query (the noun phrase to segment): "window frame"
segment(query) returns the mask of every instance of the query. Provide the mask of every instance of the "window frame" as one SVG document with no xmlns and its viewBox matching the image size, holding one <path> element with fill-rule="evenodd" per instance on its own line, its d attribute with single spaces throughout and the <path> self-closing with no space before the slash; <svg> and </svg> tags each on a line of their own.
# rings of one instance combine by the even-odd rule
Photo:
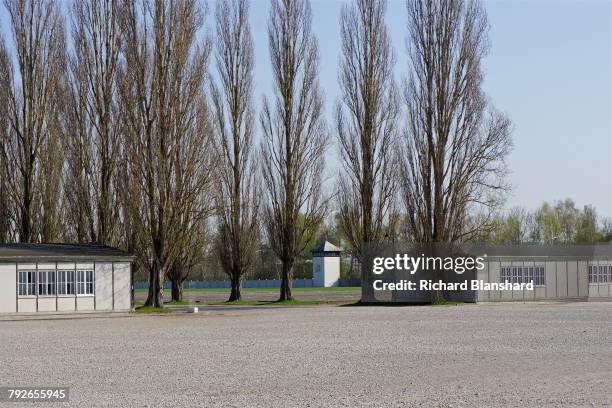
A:
<svg viewBox="0 0 612 408">
<path fill-rule="evenodd" d="M 601 261 L 596 263 L 589 263 L 588 268 L 588 285 L 607 285 L 612 284 L 612 262 L 608 261 Z"/>
<path fill-rule="evenodd" d="M 500 273 L 500 283 L 516 283 L 520 284 L 523 283 L 527 284 L 533 282 L 534 287 L 546 287 L 545 266 L 539 265 L 510 265 L 508 266 L 501 266 Z"/>
<path fill-rule="evenodd" d="M 18 298 L 36 298 L 38 295 L 37 288 L 38 290 L 37 271 L 35 270 L 31 270 L 18 270 L 17 294 Z M 20 294 L 22 286 L 25 290 L 25 294 Z M 20 281 L 22 276 L 25 276 L 25 282 Z"/>
<path fill-rule="evenodd" d="M 74 269 L 57 269 L 57 297 L 74 297 L 76 294 L 75 271 Z M 61 276 L 63 279 L 59 280 Z"/>
<path fill-rule="evenodd" d="M 75 272 L 75 292 L 77 297 L 90 297 L 95 296 L 95 271 L 92 269 L 76 269 Z M 88 289 L 91 289 L 91 293 L 89 293 Z"/>
<path fill-rule="evenodd" d="M 95 263 L 93 268 L 84 268 L 80 269 L 72 268 L 60 268 L 56 265 L 54 269 L 48 268 L 41 269 L 35 268 L 21 269 L 17 268 L 16 275 L 15 293 L 17 299 L 62 298 L 88 297 L 95 298 L 96 294 L 96 280 Z"/>
<path fill-rule="evenodd" d="M 599 265 L 599 283 L 607 284 L 608 282 L 608 270 L 607 265 Z"/>
<path fill-rule="evenodd" d="M 37 270 L 37 289 L 38 297 L 56 297 L 57 293 L 57 281 L 56 270 L 48 269 Z"/>
</svg>

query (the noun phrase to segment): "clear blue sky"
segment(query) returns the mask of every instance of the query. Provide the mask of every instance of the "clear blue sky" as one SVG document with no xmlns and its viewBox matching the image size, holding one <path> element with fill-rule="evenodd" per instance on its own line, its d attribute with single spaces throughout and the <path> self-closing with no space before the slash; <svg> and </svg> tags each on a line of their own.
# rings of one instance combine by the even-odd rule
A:
<svg viewBox="0 0 612 408">
<path fill-rule="evenodd" d="M 511 181 L 514 187 L 507 206 L 521 205 L 533 210 L 543 202 L 571 197 L 578 205 L 593 204 L 601 215 L 612 216 L 612 85 L 611 2 L 520 2 L 485 2 L 491 26 L 491 51 L 485 62 L 485 90 L 497 108 L 507 113 L 514 122 L 514 150 L 509 159 L 512 172 Z M 320 41 L 320 75 L 330 119 L 333 105 L 338 93 L 337 70 L 340 49 L 338 17 L 342 1 L 313 1 L 314 29 Z M 267 1 L 252 2 L 251 20 L 256 51 L 256 78 L 258 95 L 268 90 L 271 79 L 268 58 L 266 33 Z M 401 78 L 406 69 L 405 43 L 406 29 L 406 13 L 403 1 L 389 1 L 387 20 L 397 58 L 396 77 Z"/>
<path fill-rule="evenodd" d="M 491 26 L 491 51 L 485 62 L 485 90 L 496 107 L 509 115 L 514 123 L 514 150 L 509 159 L 512 171 L 511 180 L 514 187 L 507 206 L 519 205 L 532 210 L 544 202 L 572 197 L 578 205 L 593 204 L 601 215 L 612 216 L 612 52 L 611 36 L 612 2 L 563 1 L 502 1 L 485 3 Z M 320 81 L 326 95 L 326 104 L 330 125 L 333 104 L 338 94 L 337 69 L 340 48 L 338 19 L 342 1 L 313 1 L 314 29 L 320 43 Z M 252 1 L 251 20 L 256 59 L 255 76 L 257 106 L 263 93 L 269 93 L 271 81 L 266 26 L 269 9 L 267 1 Z M 401 78 L 406 66 L 404 47 L 406 14 L 403 1 L 389 1 L 387 21 L 397 59 L 396 78 Z M 4 10 L 0 16 L 5 24 L 6 18 Z"/>
</svg>

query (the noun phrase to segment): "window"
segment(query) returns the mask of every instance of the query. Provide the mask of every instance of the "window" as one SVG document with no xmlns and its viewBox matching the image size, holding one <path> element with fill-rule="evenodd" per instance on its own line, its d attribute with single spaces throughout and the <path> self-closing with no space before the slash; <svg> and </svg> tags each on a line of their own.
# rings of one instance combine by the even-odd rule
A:
<svg viewBox="0 0 612 408">
<path fill-rule="evenodd" d="M 544 266 L 536 266 L 538 267 L 534 267 L 534 275 L 533 277 L 534 285 L 539 286 L 544 286 L 545 284 L 545 271 Z"/>
<path fill-rule="evenodd" d="M 58 277 L 57 276 L 58 283 L 58 295 L 75 295 L 75 270 L 69 270 L 67 271 L 57 271 Z"/>
<path fill-rule="evenodd" d="M 78 295 L 94 295 L 94 270 L 57 270 L 42 270 L 40 271 L 18 271 L 18 296 L 35 296 Z"/>
<path fill-rule="evenodd" d="M 77 295 L 92 295 L 94 292 L 93 271 L 89 270 L 76 270 L 77 276 Z"/>
<path fill-rule="evenodd" d="M 56 291 L 55 280 L 55 271 L 38 271 L 38 296 L 44 296 L 55 295 Z"/>
<path fill-rule="evenodd" d="M 544 266 L 501 266 L 500 282 L 517 283 L 528 283 L 532 282 L 536 286 L 541 286 L 545 285 L 545 273 Z"/>
<path fill-rule="evenodd" d="M 18 292 L 19 296 L 36 296 L 36 271 L 20 271 L 18 275 Z"/>
<path fill-rule="evenodd" d="M 44 271 L 40 271 L 42 272 L 38 272 L 38 294 L 41 295 L 46 295 L 46 272 Z"/>
<path fill-rule="evenodd" d="M 94 288 L 93 271 L 89 270 L 91 271 L 86 271 L 86 292 L 90 294 L 93 294 L 94 292 Z"/>
<path fill-rule="evenodd" d="M 530 266 L 526 268 L 526 281 L 529 282 L 534 281 L 535 283 L 535 268 L 531 266 Z"/>
<path fill-rule="evenodd" d="M 593 284 L 602 283 L 612 283 L 612 265 L 589 265 L 588 269 L 589 283 Z"/>
<path fill-rule="evenodd" d="M 608 281 L 607 265 L 599 265 L 598 270 L 599 268 L 599 282 L 602 283 L 607 283 Z"/>
</svg>

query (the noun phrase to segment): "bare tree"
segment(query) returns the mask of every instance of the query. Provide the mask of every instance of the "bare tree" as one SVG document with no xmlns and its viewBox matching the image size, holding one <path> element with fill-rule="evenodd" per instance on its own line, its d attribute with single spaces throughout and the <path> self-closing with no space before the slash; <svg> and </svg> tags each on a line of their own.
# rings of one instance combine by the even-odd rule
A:
<svg viewBox="0 0 612 408">
<path fill-rule="evenodd" d="M 361 261 L 363 244 L 384 239 L 386 225 L 394 201 L 395 179 L 393 150 L 396 142 L 396 125 L 398 113 L 398 100 L 393 78 L 394 59 L 385 22 L 386 0 L 358 0 L 353 4 L 344 6 L 341 16 L 342 56 L 339 78 L 342 95 L 342 104 L 338 104 L 336 117 L 341 159 L 343 166 L 339 188 L 339 199 L 341 227 L 357 258 Z"/>
<path fill-rule="evenodd" d="M 169 268 L 176 264 L 192 234 L 198 234 L 203 220 L 211 210 L 206 194 L 211 184 L 211 170 L 214 165 L 211 146 L 211 134 L 204 94 L 205 71 L 210 48 L 207 42 L 200 44 L 197 37 L 205 18 L 196 0 L 168 1 L 161 0 L 132 2 L 125 0 L 121 11 L 125 63 L 120 74 L 121 103 L 125 104 L 125 124 L 126 128 L 125 155 L 129 159 L 125 173 L 130 180 L 129 191 L 125 195 L 125 204 L 134 233 L 135 248 L 141 265 L 149 271 L 149 290 L 145 306 L 163 307 L 163 283 Z"/>
<path fill-rule="evenodd" d="M 52 191 L 41 191 L 41 187 L 55 180 L 42 181 L 45 169 L 41 169 L 41 154 L 46 147 L 55 148 L 56 140 L 50 140 L 50 128 L 58 99 L 57 90 L 61 88 L 61 83 L 65 69 L 65 41 L 63 21 L 56 2 L 41 0 L 5 0 L 4 4 L 8 12 L 15 48 L 15 56 L 10 55 L 5 46 L 0 49 L 0 86 L 6 93 L 4 100 L 7 106 L 8 129 L 1 134 L 0 148 L 7 177 L 5 186 L 11 205 L 12 216 L 17 230 L 17 237 L 20 242 L 30 242 L 42 239 L 39 235 L 43 229 L 36 225 L 41 202 L 53 202 Z M 45 222 L 50 225 L 51 219 L 47 218 Z M 44 164 L 49 165 L 49 156 Z M 53 216 L 47 211 L 46 216 Z"/>
<path fill-rule="evenodd" d="M 180 250 L 179 254 L 170 268 L 167 275 L 172 284 L 171 291 L 171 300 L 179 302 L 183 300 L 183 282 L 187 279 L 197 266 L 201 264 L 206 256 L 206 251 L 208 247 L 208 241 L 206 238 L 208 231 L 205 224 L 205 220 L 201 218 L 199 228 L 191 228 L 192 232 L 186 239 L 183 246 Z"/>
<path fill-rule="evenodd" d="M 67 210 L 66 217 L 67 228 L 65 234 L 65 238 L 70 241 L 85 242 L 94 242 L 96 233 L 94 210 L 92 183 L 92 170 L 88 164 L 92 156 L 92 142 L 89 138 L 91 134 L 87 117 L 87 106 L 88 85 L 85 79 L 73 76 L 71 63 L 69 87 L 66 93 L 66 105 L 64 112 L 66 135 L 64 146 L 67 158 L 64 170 L 66 205 Z"/>
<path fill-rule="evenodd" d="M 72 41 L 74 45 L 74 52 L 70 59 L 70 87 L 67 120 L 67 140 L 65 148 L 69 155 L 67 162 L 67 191 L 73 228 L 78 241 L 89 241 L 107 244 L 117 244 L 117 237 L 118 197 L 116 188 L 118 155 L 120 147 L 121 111 L 118 101 L 118 73 L 121 39 L 119 20 L 120 7 L 119 0 L 85 0 L 72 3 Z"/>
<path fill-rule="evenodd" d="M 11 204 L 9 197 L 9 183 L 8 178 L 10 177 L 8 161 L 4 154 L 4 148 L 0 147 L 0 242 L 11 242 L 13 239 L 14 231 L 12 219 Z M 9 132 L 8 115 L 6 104 L 2 103 L 0 106 L 0 142 L 4 143 L 6 139 L 6 133 Z M 0 59 L 5 59 L 7 55 L 6 46 L 4 38 L 0 31 Z M 7 88 L 0 86 L 0 100 L 8 101 Z M 0 70 L 0 84 L 6 84 L 8 79 L 3 77 L 8 74 L 5 70 Z"/>
<path fill-rule="evenodd" d="M 35 217 L 36 223 L 34 230 L 36 235 L 43 242 L 60 242 L 64 237 L 65 228 L 64 197 L 63 189 L 64 183 L 62 175 L 65 156 L 63 147 L 64 129 L 62 122 L 62 118 L 64 107 L 62 100 L 65 86 L 64 77 L 54 91 L 54 97 L 46 124 L 47 134 L 41 145 L 40 156 L 40 175 L 37 180 L 35 199 L 37 216 Z"/>
<path fill-rule="evenodd" d="M 175 226 L 178 230 L 174 236 L 180 246 L 168 273 L 168 277 L 172 284 L 171 298 L 174 302 L 183 300 L 183 283 L 194 269 L 203 259 L 208 245 L 207 234 L 208 220 L 216 208 L 213 202 L 213 189 L 215 181 L 215 166 L 218 161 L 214 156 L 215 152 L 212 141 L 213 136 L 205 93 L 205 73 L 210 53 L 210 44 L 207 38 L 199 55 L 199 63 L 189 73 L 188 84 L 179 96 L 177 111 L 182 118 L 177 133 L 177 142 L 186 145 L 178 151 L 176 159 L 177 173 L 174 182 L 179 195 L 184 194 L 184 207 L 178 207 L 176 216 L 178 220 Z"/>
<path fill-rule="evenodd" d="M 5 161 L 4 156 L 0 153 L 0 242 L 12 242 L 12 231 L 11 220 L 10 203 L 8 193 L 8 177 L 10 177 L 6 172 L 7 167 L 4 162 Z M 0 118 L 5 114 L 0 111 Z"/>
<path fill-rule="evenodd" d="M 269 45 L 274 78 L 276 105 L 272 108 L 265 97 L 260 120 L 264 137 L 262 143 L 263 173 L 268 199 L 264 208 L 265 224 L 269 241 L 272 249 L 282 264 L 280 296 L 280 301 L 292 299 L 293 268 L 297 256 L 301 254 L 322 223 L 326 210 L 326 202 L 322 197 L 321 186 L 326 140 L 326 131 L 322 115 L 322 100 L 317 79 L 318 61 L 317 42 L 311 30 L 312 13 L 309 0 L 272 0 L 268 29 Z"/>
<path fill-rule="evenodd" d="M 252 267 L 255 257 L 258 235 L 259 189 L 253 151 L 253 135 L 254 119 L 252 103 L 252 71 L 254 62 L 252 41 L 248 19 L 249 6 L 246 0 L 218 1 L 216 12 L 216 52 L 217 68 L 220 86 L 211 85 L 211 94 L 214 113 L 214 128 L 217 153 L 222 160 L 218 173 L 217 202 L 219 226 L 219 239 L 217 243 L 217 250 L 222 268 L 230 278 L 232 287 L 229 301 L 241 300 L 241 283 L 243 275 Z"/>
<path fill-rule="evenodd" d="M 407 43 L 410 63 L 409 72 L 404 95 L 407 109 L 407 126 L 403 139 L 401 184 L 410 227 L 414 240 L 418 242 L 450 242 L 470 239 L 491 221 L 491 216 L 500 202 L 501 195 L 508 187 L 504 180 L 506 172 L 505 159 L 511 148 L 511 124 L 509 119 L 491 107 L 482 90 L 483 77 L 481 63 L 488 50 L 488 24 L 486 14 L 480 2 L 440 0 L 426 2 L 413 0 L 407 2 L 409 32 Z M 469 217 L 480 222 L 466 222 Z"/>
</svg>

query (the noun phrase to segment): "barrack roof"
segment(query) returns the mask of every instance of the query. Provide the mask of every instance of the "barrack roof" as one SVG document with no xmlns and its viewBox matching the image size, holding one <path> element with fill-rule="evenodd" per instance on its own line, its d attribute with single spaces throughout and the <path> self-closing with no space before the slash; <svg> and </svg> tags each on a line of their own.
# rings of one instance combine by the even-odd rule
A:
<svg viewBox="0 0 612 408">
<path fill-rule="evenodd" d="M 327 241 L 323 241 L 313 248 L 312 252 L 340 252 L 341 250 L 342 249 L 334 245 Z"/>
<path fill-rule="evenodd" d="M 134 261 L 134 255 L 116 248 L 96 243 L 88 244 L 43 243 L 0 243 L 0 261 L 16 262 L 53 261 L 75 261 L 79 260 L 96 261 L 106 260 L 109 261 Z"/>
</svg>

